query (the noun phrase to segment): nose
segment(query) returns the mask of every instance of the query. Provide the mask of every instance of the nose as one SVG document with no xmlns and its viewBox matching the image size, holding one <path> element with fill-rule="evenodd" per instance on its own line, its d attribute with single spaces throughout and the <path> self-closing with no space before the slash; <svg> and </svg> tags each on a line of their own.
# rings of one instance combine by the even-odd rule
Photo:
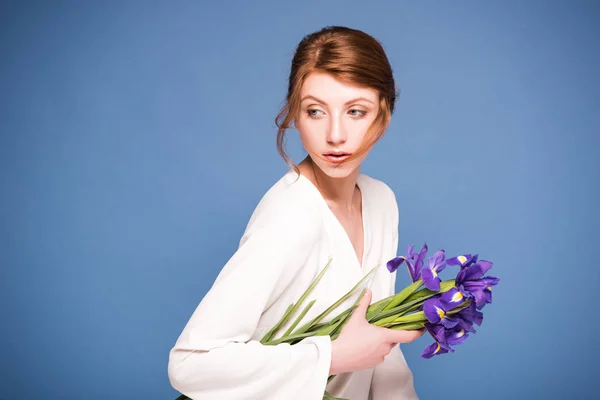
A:
<svg viewBox="0 0 600 400">
<path fill-rule="evenodd" d="M 329 144 L 334 145 L 342 144 L 346 141 L 347 135 L 340 119 L 341 118 L 332 117 L 329 122 L 327 134 L 326 139 Z"/>
</svg>

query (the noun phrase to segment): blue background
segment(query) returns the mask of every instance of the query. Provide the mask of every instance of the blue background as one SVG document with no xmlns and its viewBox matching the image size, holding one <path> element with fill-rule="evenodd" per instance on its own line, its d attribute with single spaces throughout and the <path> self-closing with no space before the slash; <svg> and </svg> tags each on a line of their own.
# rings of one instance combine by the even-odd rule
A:
<svg viewBox="0 0 600 400">
<path fill-rule="evenodd" d="M 446 249 L 447 253 L 474 252 L 495 263 L 491 273 L 501 278 L 480 330 L 454 353 L 424 361 L 419 356 L 429 337 L 403 347 L 421 399 L 476 397 L 491 399 L 591 398 L 598 379 L 598 320 L 593 312 L 600 275 L 596 257 L 599 236 L 600 136 L 600 5 L 595 1 L 313 2 L 70 1 L 0 2 L 0 398 L 175 399 L 167 377 L 168 353 L 195 308 L 235 249 L 250 215 L 263 193 L 288 169 L 276 152 L 274 118 L 283 102 L 290 59 L 301 36 L 327 25 L 341 24 L 364 30 L 381 41 L 389 55 L 401 94 L 390 130 L 364 163 L 362 171 L 391 185 L 400 206 L 400 253 L 408 243 Z M 289 132 L 289 152 L 297 162 L 304 156 L 294 130 Z M 397 287 L 405 287 L 409 278 L 400 272 Z"/>
</svg>

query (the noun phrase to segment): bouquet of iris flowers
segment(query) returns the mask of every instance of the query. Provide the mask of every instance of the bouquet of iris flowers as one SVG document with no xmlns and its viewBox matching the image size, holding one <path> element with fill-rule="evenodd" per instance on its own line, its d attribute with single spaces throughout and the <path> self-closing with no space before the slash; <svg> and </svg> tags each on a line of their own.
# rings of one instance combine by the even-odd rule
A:
<svg viewBox="0 0 600 400">
<path fill-rule="evenodd" d="M 439 250 L 426 260 L 428 248 L 425 243 L 420 252 L 416 253 L 413 245 L 409 245 L 405 256 L 400 256 L 388 261 L 386 266 L 390 272 L 394 272 L 404 263 L 406 264 L 412 283 L 396 294 L 371 304 L 368 308 L 366 316 L 368 322 L 377 326 L 400 330 L 413 330 L 425 328 L 435 341 L 425 348 L 420 357 L 427 358 L 455 351 L 452 346 L 463 343 L 471 333 L 475 333 L 474 325 L 480 326 L 483 319 L 482 307 L 492 302 L 491 288 L 499 283 L 499 278 L 485 275 L 493 265 L 490 261 L 478 260 L 478 255 L 464 254 L 446 260 L 444 250 Z M 314 304 L 316 300 L 310 301 L 296 317 L 286 331 L 281 336 L 276 337 L 283 326 L 287 324 L 298 311 L 328 269 L 332 261 L 330 258 L 327 264 L 296 303 L 289 305 L 281 320 L 266 333 L 260 342 L 265 345 L 275 345 L 283 343 L 294 344 L 307 337 L 329 335 L 333 341 L 338 337 L 343 327 L 358 304 L 364 290 L 352 306 L 326 322 L 322 322 L 324 318 L 357 292 L 378 267 L 373 268 L 345 295 L 316 317 L 297 328 L 303 318 Z M 459 269 L 454 279 L 442 281 L 438 275 L 447 266 L 457 266 Z M 341 400 L 325 392 L 323 400 Z M 176 400 L 188 399 L 184 394 Z M 335 377 L 330 375 L 328 382 Z"/>
</svg>

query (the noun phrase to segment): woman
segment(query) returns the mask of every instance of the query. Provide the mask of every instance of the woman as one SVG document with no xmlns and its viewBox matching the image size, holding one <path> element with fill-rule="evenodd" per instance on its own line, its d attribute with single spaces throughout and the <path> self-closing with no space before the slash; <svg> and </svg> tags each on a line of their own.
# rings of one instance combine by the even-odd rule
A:
<svg viewBox="0 0 600 400">
<path fill-rule="evenodd" d="M 286 103 L 278 116 L 278 150 L 292 168 L 267 191 L 253 213 L 236 252 L 227 263 L 187 324 L 169 356 L 169 378 L 174 388 L 194 399 L 285 399 L 320 400 L 325 390 L 335 396 L 357 400 L 416 399 L 412 377 L 398 344 L 413 341 L 424 331 L 396 331 L 369 325 L 364 316 L 369 303 L 394 294 L 395 275 L 380 267 L 370 280 L 368 290 L 338 338 L 332 342 L 329 336 L 309 337 L 294 345 L 263 346 L 258 341 L 282 316 L 289 304 L 296 301 L 332 256 L 331 266 L 310 297 L 318 300 L 302 322 L 312 319 L 349 290 L 374 266 L 383 265 L 397 254 L 398 210 L 394 194 L 384 183 L 360 173 L 360 164 L 388 126 L 396 97 L 394 80 L 389 62 L 379 42 L 363 32 L 343 27 L 327 27 L 304 38 L 297 47 L 292 63 Z M 298 131 L 308 156 L 295 166 L 283 150 L 284 134 L 293 125 Z M 356 299 L 349 299 L 338 311 L 350 306 Z M 328 385 L 329 375 L 337 375 Z"/>
</svg>

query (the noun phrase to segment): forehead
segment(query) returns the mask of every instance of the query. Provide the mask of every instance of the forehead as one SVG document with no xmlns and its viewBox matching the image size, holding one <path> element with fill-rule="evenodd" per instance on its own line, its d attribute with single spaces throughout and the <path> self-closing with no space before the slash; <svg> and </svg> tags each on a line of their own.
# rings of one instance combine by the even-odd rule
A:
<svg viewBox="0 0 600 400">
<path fill-rule="evenodd" d="M 374 104 L 378 102 L 378 93 L 375 89 L 359 86 L 338 80 L 330 74 L 318 72 L 314 72 L 308 75 L 301 88 L 301 98 L 308 95 L 314 96 L 324 101 L 329 104 L 343 104 L 349 100 L 361 97 L 371 100 Z"/>
</svg>

